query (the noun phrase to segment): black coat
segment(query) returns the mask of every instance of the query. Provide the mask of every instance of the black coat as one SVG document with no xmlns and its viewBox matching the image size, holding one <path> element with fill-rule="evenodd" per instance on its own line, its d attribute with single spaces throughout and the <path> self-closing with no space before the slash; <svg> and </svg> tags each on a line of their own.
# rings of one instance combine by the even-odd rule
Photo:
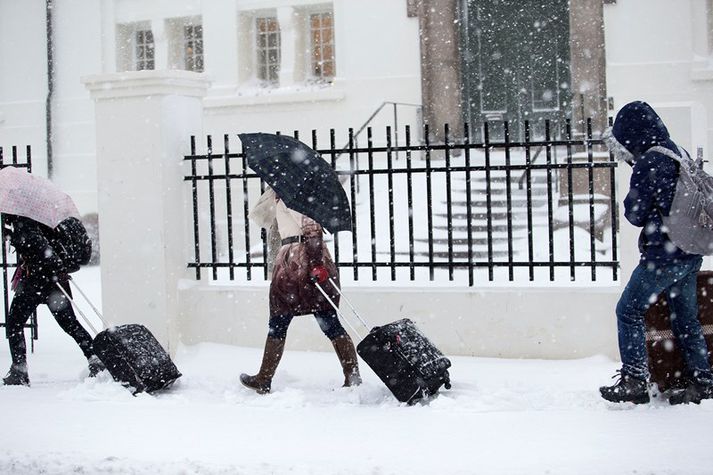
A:
<svg viewBox="0 0 713 475">
<path fill-rule="evenodd" d="M 56 238 L 55 231 L 49 227 L 26 217 L 10 215 L 5 215 L 5 227 L 3 231 L 4 235 L 9 237 L 10 243 L 18 253 L 18 262 L 22 263 L 25 276 L 39 283 L 44 282 L 48 283 L 60 280 L 66 273 L 66 268 L 60 256 L 56 253 L 52 243 Z"/>
</svg>

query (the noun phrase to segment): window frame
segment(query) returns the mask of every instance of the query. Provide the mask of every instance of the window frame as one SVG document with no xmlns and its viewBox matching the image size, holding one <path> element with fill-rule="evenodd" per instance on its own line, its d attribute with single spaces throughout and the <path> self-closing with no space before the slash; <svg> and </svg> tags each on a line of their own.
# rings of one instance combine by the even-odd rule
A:
<svg viewBox="0 0 713 475">
<path fill-rule="evenodd" d="M 308 81 L 320 83 L 332 83 L 336 76 L 336 58 L 334 18 L 334 13 L 332 9 L 325 9 L 323 10 L 314 10 L 306 12 L 306 33 L 308 37 L 309 47 L 309 53 L 306 61 L 306 65 Z M 324 41 L 324 31 L 329 31 L 329 42 Z M 325 49 L 331 50 L 331 55 L 325 60 Z M 324 23 L 325 17 L 329 18 L 329 25 L 325 28 Z M 326 65 L 331 65 L 331 71 L 325 74 Z M 318 18 L 319 25 L 315 29 L 314 18 Z M 315 39 L 318 35 L 319 43 L 317 44 Z"/>
<path fill-rule="evenodd" d="M 150 26 L 148 27 L 141 25 L 134 28 L 131 33 L 132 47 L 131 66 L 134 71 L 151 70 L 155 70 L 156 60 L 155 38 L 152 30 Z M 144 53 L 143 57 L 139 52 L 141 48 Z M 150 36 L 150 40 L 145 39 Z"/>
<path fill-rule="evenodd" d="M 280 82 L 280 73 L 282 61 L 282 38 L 279 21 L 277 15 L 272 13 L 255 14 L 253 22 L 254 32 L 253 38 L 254 40 L 254 63 L 255 77 L 263 87 L 278 87 Z M 261 29 L 261 24 L 267 23 L 266 28 Z M 271 44 L 271 38 L 274 38 L 274 44 Z M 275 53 L 271 58 L 271 52 Z"/>
<path fill-rule="evenodd" d="M 201 73 L 205 71 L 205 67 L 203 25 L 202 23 L 198 23 L 186 22 L 181 25 L 181 52 L 183 56 L 183 66 L 185 70 L 195 72 Z M 188 52 L 191 47 L 191 53 Z"/>
</svg>

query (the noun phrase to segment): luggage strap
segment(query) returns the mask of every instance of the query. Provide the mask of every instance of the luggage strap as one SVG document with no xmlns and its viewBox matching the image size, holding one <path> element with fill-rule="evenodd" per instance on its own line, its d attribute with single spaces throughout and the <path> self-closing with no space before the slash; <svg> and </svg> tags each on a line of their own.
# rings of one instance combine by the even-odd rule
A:
<svg viewBox="0 0 713 475">
<path fill-rule="evenodd" d="M 335 310 L 339 316 L 360 339 L 363 339 L 360 333 L 342 313 L 332 299 L 318 282 L 315 282 L 315 285 L 320 292 Z M 343 299 L 347 302 L 353 313 L 363 326 L 367 329 L 367 334 L 371 329 L 369 326 L 356 310 L 349 299 L 343 294 L 341 290 L 336 284 L 331 276 L 328 280 L 332 286 Z"/>
<path fill-rule="evenodd" d="M 73 307 L 80 315 L 84 321 L 90 328 L 96 336 L 99 332 L 90 321 L 81 309 L 62 286 L 57 281 L 56 285 L 69 301 Z M 88 303 L 99 318 L 105 329 L 107 326 L 106 322 L 103 316 L 83 291 L 73 280 L 71 276 L 69 276 L 68 280 L 79 292 Z"/>
</svg>

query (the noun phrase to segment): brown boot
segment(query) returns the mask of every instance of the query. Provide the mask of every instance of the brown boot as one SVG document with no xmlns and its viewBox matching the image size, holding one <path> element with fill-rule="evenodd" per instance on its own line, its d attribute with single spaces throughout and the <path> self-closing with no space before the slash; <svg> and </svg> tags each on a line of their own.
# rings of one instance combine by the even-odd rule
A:
<svg viewBox="0 0 713 475">
<path fill-rule="evenodd" d="M 342 366 L 345 379 L 343 387 L 357 386 L 361 384 L 362 380 L 359 372 L 357 356 L 354 345 L 350 337 L 346 334 L 331 340 L 337 355 Z"/>
<path fill-rule="evenodd" d="M 271 392 L 271 382 L 284 351 L 285 339 L 279 339 L 267 337 L 265 345 L 262 363 L 258 374 L 251 376 L 244 373 L 240 375 L 240 380 L 243 385 L 254 390 L 259 394 L 266 394 Z"/>
</svg>

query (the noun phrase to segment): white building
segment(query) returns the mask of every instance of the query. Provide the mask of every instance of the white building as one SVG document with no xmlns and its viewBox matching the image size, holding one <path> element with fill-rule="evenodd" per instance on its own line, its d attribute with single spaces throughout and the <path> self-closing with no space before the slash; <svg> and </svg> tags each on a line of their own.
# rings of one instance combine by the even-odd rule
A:
<svg viewBox="0 0 713 475">
<path fill-rule="evenodd" d="M 3 72 L 0 78 L 0 145 L 33 145 L 35 170 L 43 174 L 47 171 L 46 125 L 48 86 L 48 57 L 46 45 L 46 3 L 52 4 L 52 78 L 54 85 L 51 101 L 52 143 L 51 178 L 71 192 L 83 213 L 96 211 L 96 151 L 92 101 L 80 78 L 93 74 L 150 69 L 183 69 L 204 71 L 212 85 L 204 102 L 205 132 L 218 134 L 254 131 L 300 131 L 308 137 L 312 128 L 324 133 L 320 138 L 327 141 L 329 128 L 337 128 L 340 137 L 349 126 L 358 129 L 384 101 L 421 104 L 418 20 L 407 17 L 405 1 L 345 0 L 322 2 L 311 0 L 189 0 L 185 1 L 91 0 L 16 1 L 2 0 L 0 4 L 0 61 Z M 417 107 L 405 106 L 399 109 L 403 123 L 416 123 Z M 394 121 L 390 108 L 378 115 L 372 123 L 375 128 Z"/>
</svg>

